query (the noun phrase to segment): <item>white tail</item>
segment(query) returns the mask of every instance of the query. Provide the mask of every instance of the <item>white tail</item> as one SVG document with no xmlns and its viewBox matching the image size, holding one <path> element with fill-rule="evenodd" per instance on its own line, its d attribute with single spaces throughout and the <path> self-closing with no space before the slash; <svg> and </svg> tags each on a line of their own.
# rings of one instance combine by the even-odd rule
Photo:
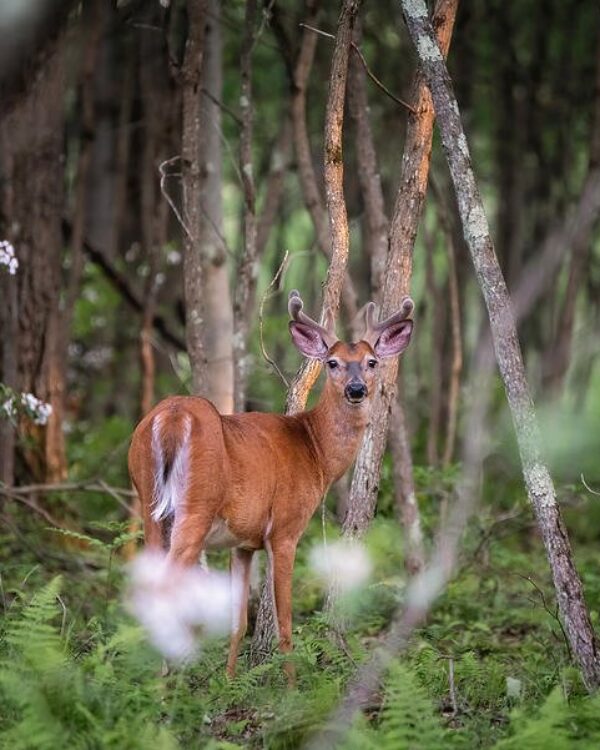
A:
<svg viewBox="0 0 600 750">
<path fill-rule="evenodd" d="M 185 494 L 189 470 L 189 443 L 191 431 L 191 419 L 187 414 L 183 421 L 183 429 L 179 443 L 175 448 L 174 455 L 168 456 L 162 443 L 163 419 L 163 413 L 157 413 L 152 422 L 151 439 L 154 476 L 154 495 L 152 514 L 153 519 L 158 522 L 174 513 Z"/>
</svg>

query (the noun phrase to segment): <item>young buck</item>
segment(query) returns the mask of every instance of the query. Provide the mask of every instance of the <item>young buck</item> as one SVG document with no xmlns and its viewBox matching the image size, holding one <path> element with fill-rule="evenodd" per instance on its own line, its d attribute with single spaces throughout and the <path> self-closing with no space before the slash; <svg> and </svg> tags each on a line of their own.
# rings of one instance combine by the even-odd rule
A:
<svg viewBox="0 0 600 750">
<path fill-rule="evenodd" d="M 290 329 L 292 340 L 301 353 L 324 363 L 327 378 L 320 400 L 314 409 L 289 416 L 270 413 L 245 413 L 222 416 L 208 400 L 200 397 L 171 396 L 160 403 L 136 426 L 129 453 L 129 471 L 141 501 L 146 545 L 156 548 L 166 547 L 170 562 L 188 567 L 197 563 L 202 550 L 231 547 L 233 613 L 232 632 L 227 672 L 233 676 L 239 648 L 247 627 L 247 602 L 251 561 L 255 550 L 266 549 L 271 570 L 280 651 L 291 651 L 292 573 L 297 544 L 311 517 L 330 485 L 342 476 L 353 462 L 369 419 L 370 405 L 379 359 L 399 355 L 409 343 L 413 323 L 407 319 L 414 307 L 411 298 L 404 298 L 400 311 L 380 323 L 375 321 L 375 305 L 371 302 L 365 309 L 365 330 L 360 342 L 347 344 L 337 340 L 331 319 L 323 327 L 303 313 L 303 302 L 295 289 L 289 295 Z"/>
</svg>

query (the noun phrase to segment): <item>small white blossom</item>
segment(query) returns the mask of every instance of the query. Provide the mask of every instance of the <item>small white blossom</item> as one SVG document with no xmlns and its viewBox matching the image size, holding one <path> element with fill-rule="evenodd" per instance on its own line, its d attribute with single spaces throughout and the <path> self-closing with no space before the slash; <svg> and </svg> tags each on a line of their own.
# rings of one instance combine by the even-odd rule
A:
<svg viewBox="0 0 600 750">
<path fill-rule="evenodd" d="M 340 541 L 332 543 L 320 545 L 312 549 L 310 556 L 310 562 L 311 566 L 324 585 L 333 585 L 343 592 L 348 591 L 361 585 L 367 581 L 371 573 L 372 565 L 366 550 L 362 545 L 353 542 Z"/>
<path fill-rule="evenodd" d="M 130 585 L 126 601 L 127 607 L 145 629 L 151 642 L 165 657 L 175 662 L 185 662 L 197 655 L 201 634 L 214 635 L 227 632 L 229 628 L 231 607 L 231 586 L 229 575 L 212 571 L 204 571 L 197 567 L 185 568 L 170 564 L 163 553 L 147 551 L 139 555 L 130 566 Z"/>
<path fill-rule="evenodd" d="M 0 243 L 0 265 L 6 266 L 10 275 L 15 275 L 19 265 L 13 245 L 8 240 L 2 240 Z"/>
<path fill-rule="evenodd" d="M 28 414 L 36 425 L 43 425 L 47 424 L 49 418 L 52 413 L 52 406 L 49 404 L 42 401 L 30 393 L 23 393 L 21 396 L 21 403 L 25 408 Z"/>
</svg>

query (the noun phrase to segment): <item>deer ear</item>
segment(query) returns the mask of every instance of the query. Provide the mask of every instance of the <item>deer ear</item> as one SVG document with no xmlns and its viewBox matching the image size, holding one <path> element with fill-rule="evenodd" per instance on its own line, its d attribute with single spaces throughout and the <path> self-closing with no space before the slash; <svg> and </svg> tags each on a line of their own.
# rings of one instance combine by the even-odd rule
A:
<svg viewBox="0 0 600 750">
<path fill-rule="evenodd" d="M 396 356 L 403 352 L 409 344 L 413 328 L 413 324 L 411 320 L 404 320 L 395 323 L 384 329 L 376 343 L 374 349 L 376 355 L 381 358 Z"/>
<path fill-rule="evenodd" d="M 289 328 L 292 339 L 297 349 L 304 355 L 308 357 L 317 359 L 324 360 L 329 348 L 317 330 L 301 322 L 289 321 Z"/>
</svg>

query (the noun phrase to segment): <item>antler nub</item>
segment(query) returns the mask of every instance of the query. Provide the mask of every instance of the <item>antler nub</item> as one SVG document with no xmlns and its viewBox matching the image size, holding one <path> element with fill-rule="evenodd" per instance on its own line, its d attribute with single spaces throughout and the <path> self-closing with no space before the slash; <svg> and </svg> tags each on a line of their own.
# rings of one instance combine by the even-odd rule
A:
<svg viewBox="0 0 600 750">
<path fill-rule="evenodd" d="M 288 299 L 288 309 L 290 317 L 297 322 L 298 322 L 317 330 L 330 349 L 338 340 L 334 328 L 334 322 L 332 316 L 326 312 L 325 319 L 326 323 L 326 327 L 321 325 L 307 315 L 303 310 L 303 302 L 298 291 L 294 289 L 290 291 Z"/>
<path fill-rule="evenodd" d="M 383 321 L 377 322 L 376 317 L 376 305 L 372 302 L 368 303 L 365 308 L 365 330 L 362 339 L 374 347 L 383 330 L 394 324 L 402 321 L 409 317 L 414 309 L 414 301 L 409 297 L 405 297 L 402 301 L 398 311 Z"/>
</svg>

